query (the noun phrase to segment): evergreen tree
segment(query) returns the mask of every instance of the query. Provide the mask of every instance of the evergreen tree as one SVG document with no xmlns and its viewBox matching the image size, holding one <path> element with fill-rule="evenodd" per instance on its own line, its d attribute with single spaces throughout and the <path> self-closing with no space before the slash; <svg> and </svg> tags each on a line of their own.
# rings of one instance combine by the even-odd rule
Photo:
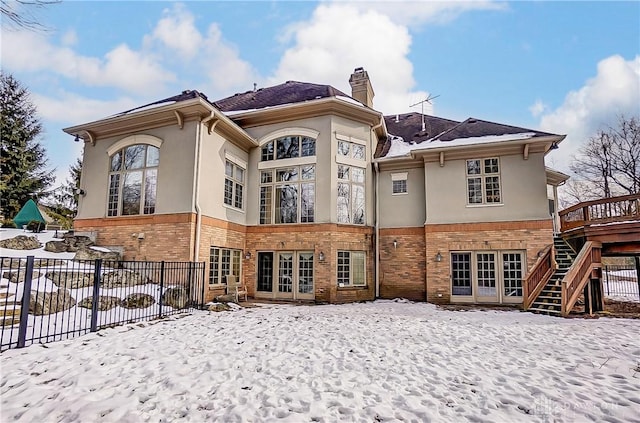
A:
<svg viewBox="0 0 640 423">
<path fill-rule="evenodd" d="M 12 75 L 0 72 L 0 105 L 1 109 L 0 124 L 1 143 L 0 166 L 0 213 L 7 218 L 12 218 L 29 198 L 47 197 L 46 190 L 54 180 L 53 171 L 47 168 L 46 151 L 39 141 L 43 130 L 42 125 L 38 117 L 36 108 L 30 100 L 28 90 L 21 85 Z"/>
<path fill-rule="evenodd" d="M 70 176 L 65 182 L 57 191 L 54 197 L 56 202 L 56 207 L 60 209 L 62 214 L 74 216 L 77 212 L 78 200 L 77 188 L 78 190 L 80 186 L 80 180 L 82 169 L 82 158 L 77 158 L 76 162 L 70 166 L 69 170 Z"/>
</svg>

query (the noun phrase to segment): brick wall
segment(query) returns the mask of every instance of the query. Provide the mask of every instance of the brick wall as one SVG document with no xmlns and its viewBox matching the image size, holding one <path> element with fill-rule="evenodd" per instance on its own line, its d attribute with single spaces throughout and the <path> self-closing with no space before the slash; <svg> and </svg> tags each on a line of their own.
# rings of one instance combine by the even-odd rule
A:
<svg viewBox="0 0 640 423">
<path fill-rule="evenodd" d="M 187 261 L 191 260 L 194 242 L 192 238 L 195 228 L 195 215 L 188 213 L 179 214 L 93 219 L 79 219 L 74 222 L 74 231 L 79 232 L 96 232 L 96 244 L 105 247 L 123 247 L 124 260 L 163 261 Z"/>
<path fill-rule="evenodd" d="M 255 296 L 257 252 L 262 251 L 314 251 L 314 263 L 315 301 L 320 302 L 340 303 L 374 299 L 375 289 L 372 236 L 373 229 L 369 227 L 361 227 L 331 224 L 312 224 L 306 225 L 259 226 L 247 227 L 246 244 L 246 250 L 251 253 L 251 259 L 244 261 L 244 276 L 250 296 Z M 366 274 L 367 286 L 363 288 L 338 288 L 336 280 L 337 258 L 337 250 L 365 251 L 367 255 L 366 264 Z M 324 253 L 325 259 L 321 262 L 319 258 L 320 252 Z"/>
<path fill-rule="evenodd" d="M 416 301 L 426 301 L 426 293 L 425 276 L 426 272 L 425 249 L 425 234 L 424 227 L 416 228 L 388 228 L 380 230 L 380 297 L 389 299 L 400 297 Z M 396 240 L 396 246 L 393 245 Z"/>
<path fill-rule="evenodd" d="M 526 251 L 527 270 L 532 267 L 536 260 L 538 252 L 553 242 L 552 220 L 538 220 L 534 221 L 499 222 L 483 223 L 425 225 L 426 255 L 427 301 L 437 303 L 451 303 L 450 270 L 450 251 L 471 251 L 520 250 Z M 442 262 L 436 262 L 436 256 L 439 251 L 442 257 Z"/>
</svg>

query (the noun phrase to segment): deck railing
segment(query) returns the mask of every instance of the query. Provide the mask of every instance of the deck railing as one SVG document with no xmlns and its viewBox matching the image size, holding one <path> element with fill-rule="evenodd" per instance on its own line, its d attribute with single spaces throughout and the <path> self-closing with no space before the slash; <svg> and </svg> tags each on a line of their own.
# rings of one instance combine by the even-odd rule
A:
<svg viewBox="0 0 640 423">
<path fill-rule="evenodd" d="M 525 279 L 524 282 L 524 295 L 523 306 L 524 310 L 527 310 L 535 300 L 553 274 L 555 269 L 554 256 L 554 249 L 552 245 L 545 248 Z"/>
<path fill-rule="evenodd" d="M 580 203 L 559 212 L 562 232 L 581 227 L 588 226 L 595 224 L 603 224 L 615 222 L 634 221 L 640 219 L 640 193 L 636 194 L 606 198 L 590 201 Z"/>
<path fill-rule="evenodd" d="M 601 244 L 596 242 L 588 241 L 584 245 L 567 273 L 562 281 L 562 316 L 566 318 L 580 296 L 584 287 L 591 277 L 592 271 L 601 266 Z"/>
</svg>

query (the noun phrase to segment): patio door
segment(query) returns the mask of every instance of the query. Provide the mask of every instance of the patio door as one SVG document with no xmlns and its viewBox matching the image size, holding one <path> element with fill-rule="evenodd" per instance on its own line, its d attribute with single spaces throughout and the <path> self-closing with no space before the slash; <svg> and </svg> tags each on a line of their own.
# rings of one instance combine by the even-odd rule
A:
<svg viewBox="0 0 640 423">
<path fill-rule="evenodd" d="M 476 302 L 489 302 L 494 303 L 499 301 L 498 281 L 497 280 L 497 254 L 494 252 L 478 252 L 476 255 Z"/>
<path fill-rule="evenodd" d="M 313 252 L 304 252 L 292 251 L 290 252 L 258 252 L 258 261 L 256 294 L 257 298 L 290 300 L 305 299 L 314 299 L 314 257 Z"/>
</svg>

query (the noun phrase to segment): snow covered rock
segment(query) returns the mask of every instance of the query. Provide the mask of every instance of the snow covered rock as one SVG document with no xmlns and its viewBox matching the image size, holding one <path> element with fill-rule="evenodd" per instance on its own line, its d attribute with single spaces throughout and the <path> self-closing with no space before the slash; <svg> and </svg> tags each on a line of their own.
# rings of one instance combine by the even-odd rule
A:
<svg viewBox="0 0 640 423">
<path fill-rule="evenodd" d="M 116 307 L 120 304 L 120 298 L 111 296 L 98 296 L 98 311 L 106 311 Z M 94 297 L 90 296 L 85 298 L 78 303 L 78 307 L 84 307 L 82 308 L 92 309 L 93 298 Z"/>
<path fill-rule="evenodd" d="M 10 282 L 15 283 L 24 283 L 25 277 L 25 273 L 27 273 L 23 270 L 19 272 L 4 272 L 2 276 L 4 278 L 9 280 Z M 40 275 L 40 273 L 36 271 L 34 271 L 32 275 L 32 280 L 37 279 Z"/>
<path fill-rule="evenodd" d="M 75 257 L 74 255 L 74 260 L 90 260 L 101 259 L 109 261 L 120 261 L 121 257 L 120 253 L 109 250 L 105 248 L 86 247 L 82 247 L 77 250 Z"/>
<path fill-rule="evenodd" d="M 210 303 L 208 304 L 207 305 L 207 310 L 215 312 L 226 311 L 230 310 L 230 308 L 228 305 L 221 303 Z"/>
<path fill-rule="evenodd" d="M 79 272 L 52 271 L 46 273 L 45 277 L 61 288 L 75 289 L 94 286 L 94 277 L 93 273 Z"/>
<path fill-rule="evenodd" d="M 162 296 L 162 301 L 163 305 L 169 306 L 175 309 L 182 309 L 186 307 L 188 303 L 188 298 L 187 291 L 183 288 L 180 287 L 176 288 L 170 288 L 166 290 Z"/>
<path fill-rule="evenodd" d="M 135 293 L 127 296 L 120 302 L 120 306 L 124 308 L 130 309 L 141 308 L 145 308 L 149 307 L 155 303 L 155 300 L 153 296 L 146 294 L 139 293 Z"/>
<path fill-rule="evenodd" d="M 36 236 L 32 236 L 18 235 L 16 237 L 0 241 L 0 248 L 3 248 L 17 250 L 31 250 L 40 248 L 42 245 L 38 240 Z"/>
<path fill-rule="evenodd" d="M 84 249 L 94 245 L 94 243 L 90 237 L 82 235 L 75 235 L 71 232 L 63 234 L 63 241 L 67 246 L 67 252 L 75 252 L 81 249 Z"/>
<path fill-rule="evenodd" d="M 46 315 L 55 313 L 66 310 L 72 307 L 76 304 L 76 300 L 71 295 L 69 291 L 65 289 L 62 289 L 55 292 L 45 292 L 31 291 L 29 306 L 29 313 L 35 315 Z"/>
<path fill-rule="evenodd" d="M 143 285 L 153 283 L 148 277 L 144 276 L 139 273 L 123 269 L 106 273 L 102 277 L 101 283 L 104 288 L 112 288 L 124 286 L 130 286 Z"/>
<path fill-rule="evenodd" d="M 223 294 L 225 295 L 220 295 L 216 297 L 215 298 L 216 301 L 219 301 L 225 303 L 231 302 L 235 302 L 236 298 L 237 297 L 233 294 Z"/>
<path fill-rule="evenodd" d="M 67 252 L 67 248 L 68 246 L 64 241 L 52 240 L 45 243 L 45 245 L 44 250 L 50 252 L 56 253 L 60 253 Z"/>
</svg>

